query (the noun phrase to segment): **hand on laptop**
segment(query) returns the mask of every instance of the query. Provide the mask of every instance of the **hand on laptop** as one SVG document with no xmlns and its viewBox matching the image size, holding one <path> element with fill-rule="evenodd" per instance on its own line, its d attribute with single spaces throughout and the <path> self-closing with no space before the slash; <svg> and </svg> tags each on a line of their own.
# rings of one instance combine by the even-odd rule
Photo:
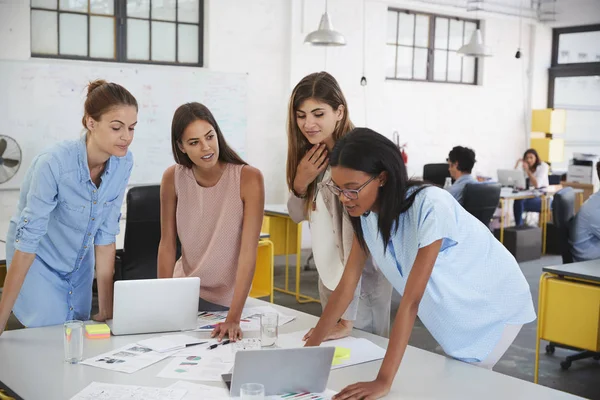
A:
<svg viewBox="0 0 600 400">
<path fill-rule="evenodd" d="M 112 319 L 112 313 L 110 313 L 101 311 L 96 314 L 92 316 L 92 320 L 93 320 L 97 322 L 104 322 L 109 319 Z"/>
<path fill-rule="evenodd" d="M 341 319 L 328 334 L 324 338 L 325 341 L 329 340 L 333 340 L 343 338 L 349 336 L 352 330 L 353 326 L 353 322 L 348 320 Z M 311 328 L 308 332 L 303 338 L 304 342 L 308 340 L 312 334 L 315 328 Z"/>
<path fill-rule="evenodd" d="M 215 328 L 211 333 L 212 338 L 216 337 L 219 342 L 227 335 L 230 340 L 234 342 L 243 338 L 243 333 L 240 327 L 239 322 L 226 321 L 225 322 L 218 324 Z"/>
<path fill-rule="evenodd" d="M 361 382 L 348 386 L 331 398 L 334 400 L 343 400 L 378 399 L 388 394 L 390 390 L 391 385 L 387 384 L 382 380 L 377 379 L 370 382 Z"/>
</svg>

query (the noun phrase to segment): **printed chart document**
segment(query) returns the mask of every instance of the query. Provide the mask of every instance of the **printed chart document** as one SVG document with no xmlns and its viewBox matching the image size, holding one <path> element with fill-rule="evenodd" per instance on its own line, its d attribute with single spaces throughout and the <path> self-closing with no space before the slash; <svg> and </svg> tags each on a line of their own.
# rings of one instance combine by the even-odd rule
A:
<svg viewBox="0 0 600 400">
<path fill-rule="evenodd" d="M 348 358 L 341 359 L 337 359 L 335 364 L 331 368 L 336 369 L 377 360 L 384 358 L 386 350 L 363 338 L 347 337 L 345 338 L 328 341 L 324 341 L 320 346 L 333 347 L 338 347 L 351 350 Z M 305 343 L 302 339 L 307 331 L 298 331 L 285 334 L 280 334 L 278 338 L 278 346 L 282 348 L 295 348 L 304 347 Z"/>
<path fill-rule="evenodd" d="M 295 319 L 295 317 L 285 315 L 279 312 L 274 308 L 270 306 L 261 306 L 257 307 L 245 307 L 242 312 L 242 317 L 240 322 L 240 326 L 243 331 L 260 331 L 260 315 L 266 313 L 277 312 L 279 315 L 279 326 L 285 325 Z M 227 311 L 217 312 L 212 312 L 204 311 L 198 313 L 198 327 L 195 331 L 211 331 L 220 323 L 224 322 L 227 317 Z"/>
<path fill-rule="evenodd" d="M 139 386 L 110 384 L 104 383 L 93 382 L 70 400 L 183 400 L 187 392 L 185 388 L 159 388 Z"/>
<path fill-rule="evenodd" d="M 182 334 L 174 334 L 172 335 L 166 335 L 143 340 L 137 343 L 141 346 L 149 348 L 157 352 L 163 353 L 166 352 L 183 349 L 190 345 L 198 345 L 207 343 L 208 339 L 202 339 L 188 335 Z"/>
<path fill-rule="evenodd" d="M 170 362 L 157 376 L 162 378 L 175 379 L 181 380 L 208 381 L 222 382 L 222 375 L 230 372 L 233 367 L 233 358 L 230 349 L 224 350 L 216 350 L 220 348 L 224 349 L 229 346 L 220 346 L 214 350 L 208 350 L 199 355 L 191 355 L 183 357 L 173 357 Z"/>
<path fill-rule="evenodd" d="M 182 400 L 196 400 L 200 399 L 205 400 L 228 400 L 239 399 L 239 397 L 230 397 L 228 389 L 221 388 L 182 381 L 179 381 L 167 388 L 174 389 L 183 389 L 188 391 Z M 336 392 L 331 390 L 327 390 L 322 393 L 291 393 L 283 395 L 269 396 L 264 397 L 267 400 L 330 400 L 332 396 L 336 394 Z"/>
<path fill-rule="evenodd" d="M 153 351 L 152 349 L 136 344 L 131 344 L 121 348 L 84 360 L 81 364 L 120 372 L 131 373 L 135 372 L 164 359 L 172 355 L 172 352 L 161 353 Z"/>
</svg>

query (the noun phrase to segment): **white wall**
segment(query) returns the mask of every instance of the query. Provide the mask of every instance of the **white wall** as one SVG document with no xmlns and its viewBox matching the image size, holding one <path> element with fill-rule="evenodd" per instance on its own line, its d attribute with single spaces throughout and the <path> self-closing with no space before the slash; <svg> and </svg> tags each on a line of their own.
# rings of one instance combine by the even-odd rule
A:
<svg viewBox="0 0 600 400">
<path fill-rule="evenodd" d="M 546 103 L 547 71 L 550 60 L 551 29 L 543 26 L 524 24 L 522 43 L 523 58 L 516 60 L 514 54 L 518 45 L 518 22 L 516 18 L 480 15 L 485 20 L 483 32 L 487 44 L 493 48 L 494 56 L 482 61 L 483 74 L 480 86 L 385 80 L 384 63 L 386 11 L 389 6 L 474 18 L 474 14 L 455 7 L 434 6 L 407 0 L 366 0 L 366 71 L 368 85 L 365 89 L 358 84 L 362 73 L 362 0 L 329 0 L 329 10 L 335 27 L 346 36 L 348 43 L 346 47 L 330 49 L 315 48 L 303 44 L 304 35 L 316 28 L 325 6 L 324 0 L 206 0 L 205 57 L 207 67 L 215 70 L 247 72 L 249 77 L 248 126 L 248 161 L 262 170 L 265 177 L 267 202 L 283 202 L 286 196 L 285 165 L 287 142 L 285 128 L 287 102 L 292 88 L 305 74 L 326 69 L 338 79 L 348 99 L 351 116 L 357 125 L 367 125 L 388 136 L 395 130 L 399 131 L 403 142 L 408 142 L 409 172 L 420 176 L 423 164 L 430 162 L 443 162 L 453 145 L 471 146 L 477 153 L 476 172 L 493 176 L 498 167 L 510 167 L 526 147 L 528 131 L 527 125 L 530 105 L 543 108 Z M 30 21 L 28 0 L 6 0 L 0 3 L 0 59 L 28 59 L 30 52 Z M 17 193 L 0 192 L 0 218 L 12 212 Z M 125 64 L 123 68 L 136 68 Z"/>
</svg>

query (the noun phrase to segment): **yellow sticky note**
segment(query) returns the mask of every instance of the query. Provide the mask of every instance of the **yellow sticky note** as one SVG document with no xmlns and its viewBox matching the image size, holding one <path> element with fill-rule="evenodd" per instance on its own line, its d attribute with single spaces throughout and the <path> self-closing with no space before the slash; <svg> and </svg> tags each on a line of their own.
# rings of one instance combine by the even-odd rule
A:
<svg viewBox="0 0 600 400">
<path fill-rule="evenodd" d="M 337 347 L 335 348 L 334 357 L 332 363 L 332 365 L 337 365 L 342 364 L 343 360 L 349 359 L 350 357 L 350 353 L 351 353 L 350 349 L 341 347 Z"/>
<path fill-rule="evenodd" d="M 85 327 L 87 334 L 92 335 L 110 334 L 110 328 L 105 324 L 89 324 L 91 325 L 86 325 Z"/>
</svg>

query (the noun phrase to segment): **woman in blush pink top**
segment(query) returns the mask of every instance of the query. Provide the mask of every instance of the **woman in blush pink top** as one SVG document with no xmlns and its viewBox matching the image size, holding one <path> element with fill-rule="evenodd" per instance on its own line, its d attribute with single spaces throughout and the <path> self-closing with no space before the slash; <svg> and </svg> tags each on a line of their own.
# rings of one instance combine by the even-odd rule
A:
<svg viewBox="0 0 600 400">
<path fill-rule="evenodd" d="M 243 307 L 249 292 L 254 273 L 257 249 L 264 208 L 264 183 L 260 171 L 246 164 L 226 142 L 220 129 L 211 112 L 204 105 L 197 103 L 187 103 L 177 108 L 172 123 L 172 147 L 176 163 L 165 171 L 161 185 L 161 238 L 158 255 L 158 277 L 163 278 L 196 276 L 201 278 L 201 296 L 204 300 L 230 307 L 227 320 L 213 331 L 212 336 L 218 336 L 220 341 L 227 334 L 232 341 L 241 338 L 240 320 Z M 181 243 L 182 257 L 176 261 L 176 241 L 178 237 Z"/>
</svg>

